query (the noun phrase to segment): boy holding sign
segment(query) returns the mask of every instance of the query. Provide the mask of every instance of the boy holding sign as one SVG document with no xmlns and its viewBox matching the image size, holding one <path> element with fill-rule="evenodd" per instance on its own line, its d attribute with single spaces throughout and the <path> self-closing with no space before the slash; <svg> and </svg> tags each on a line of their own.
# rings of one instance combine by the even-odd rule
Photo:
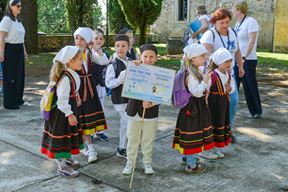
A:
<svg viewBox="0 0 288 192">
<path fill-rule="evenodd" d="M 153 146 L 157 128 L 157 122 L 159 109 L 159 105 L 155 105 L 149 101 L 144 101 L 133 99 L 129 99 L 126 110 L 127 115 L 129 119 L 128 122 L 127 135 L 128 139 L 127 150 L 127 162 L 125 167 L 121 173 L 125 175 L 129 175 L 133 172 L 133 167 L 137 158 L 138 150 L 138 145 L 141 144 L 141 149 L 143 156 L 143 164 L 144 174 L 151 174 L 155 173 L 151 165 L 152 159 Z M 150 44 L 145 44 L 140 47 L 141 57 L 142 63 L 152 65 L 157 61 L 157 49 L 154 45 Z"/>
</svg>

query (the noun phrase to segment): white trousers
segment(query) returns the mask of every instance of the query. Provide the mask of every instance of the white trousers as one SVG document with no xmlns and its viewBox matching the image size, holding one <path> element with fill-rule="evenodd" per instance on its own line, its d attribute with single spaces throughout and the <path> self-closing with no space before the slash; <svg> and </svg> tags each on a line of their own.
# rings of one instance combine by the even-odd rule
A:
<svg viewBox="0 0 288 192">
<path fill-rule="evenodd" d="M 106 92 L 106 88 L 99 85 L 97 85 L 96 88 L 99 99 L 102 106 L 104 112 L 104 104 Z"/>
<path fill-rule="evenodd" d="M 119 136 L 119 148 L 124 149 L 126 149 L 127 145 L 127 130 L 128 118 L 125 112 L 127 104 L 116 104 L 118 105 L 114 105 L 115 110 L 119 113 L 120 117 L 120 121 Z"/>
<path fill-rule="evenodd" d="M 143 163 L 150 163 L 152 162 L 152 158 L 153 148 L 156 132 L 157 126 L 157 120 L 147 121 L 138 121 L 131 119 L 129 119 L 127 132 L 128 142 L 126 153 L 127 153 L 127 164 L 132 164 L 136 161 L 138 152 L 137 151 L 139 145 L 141 145 L 141 150 L 143 157 Z"/>
<path fill-rule="evenodd" d="M 102 107 L 104 113 L 104 104 L 106 93 L 106 88 L 99 85 L 97 85 L 96 88 L 99 99 Z M 96 133 L 103 133 L 103 131 L 99 131 Z"/>
</svg>

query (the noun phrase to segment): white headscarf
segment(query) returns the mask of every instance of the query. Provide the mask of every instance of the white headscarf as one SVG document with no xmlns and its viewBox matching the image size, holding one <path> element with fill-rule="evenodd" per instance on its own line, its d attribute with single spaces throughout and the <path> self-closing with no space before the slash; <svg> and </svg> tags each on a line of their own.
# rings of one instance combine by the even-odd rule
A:
<svg viewBox="0 0 288 192">
<path fill-rule="evenodd" d="M 66 66 L 69 61 L 74 58 L 74 57 L 77 53 L 79 50 L 79 48 L 75 46 L 66 46 L 60 50 L 54 58 L 53 61 L 53 63 L 56 63 L 57 61 L 62 63 Z"/>
<path fill-rule="evenodd" d="M 207 52 L 206 48 L 202 45 L 197 43 L 193 43 L 188 45 L 183 49 L 184 54 L 190 59 L 191 59 L 195 57 L 199 56 L 205 53 L 207 53 Z"/>
<path fill-rule="evenodd" d="M 233 57 L 229 51 L 225 48 L 222 47 L 218 49 L 208 58 L 212 59 L 215 64 L 218 65 L 218 66 L 231 59 L 233 59 Z"/>
<path fill-rule="evenodd" d="M 79 27 L 74 33 L 74 37 L 75 39 L 77 35 L 80 35 L 85 40 L 87 44 L 91 42 L 93 40 L 92 33 L 93 32 L 92 29 L 85 27 Z"/>
<path fill-rule="evenodd" d="M 9 2 L 9 6 L 11 6 L 14 1 L 16 1 L 16 0 L 10 0 Z M 18 0 L 17 1 L 17 3 L 21 2 L 22 1 Z"/>
</svg>

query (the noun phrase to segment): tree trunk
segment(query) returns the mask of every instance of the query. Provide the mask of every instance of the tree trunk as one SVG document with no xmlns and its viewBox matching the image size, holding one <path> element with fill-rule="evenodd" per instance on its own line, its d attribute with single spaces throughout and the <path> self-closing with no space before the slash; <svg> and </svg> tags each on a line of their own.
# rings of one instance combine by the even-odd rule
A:
<svg viewBox="0 0 288 192">
<path fill-rule="evenodd" d="M 38 12 L 37 11 L 37 0 L 22 0 L 21 2 L 23 6 L 22 10 L 21 11 L 21 22 L 22 22 L 26 32 L 25 35 L 25 45 L 27 52 L 28 53 L 38 54 L 38 37 L 37 33 L 38 29 L 37 16 Z"/>
<path fill-rule="evenodd" d="M 139 45 L 140 46 L 143 44 L 145 44 L 146 37 L 146 33 L 147 27 L 146 22 L 143 22 L 139 27 L 140 32 Z"/>
</svg>

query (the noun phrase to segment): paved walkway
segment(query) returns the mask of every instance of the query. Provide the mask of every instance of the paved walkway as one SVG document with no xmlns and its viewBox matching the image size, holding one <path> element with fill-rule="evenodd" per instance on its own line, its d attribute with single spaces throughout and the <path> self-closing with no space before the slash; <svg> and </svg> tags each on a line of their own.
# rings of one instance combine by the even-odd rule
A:
<svg viewBox="0 0 288 192">
<path fill-rule="evenodd" d="M 262 119 L 247 119 L 248 113 L 242 89 L 240 96 L 239 110 L 237 114 L 237 126 L 234 132 L 237 136 L 239 142 L 230 146 L 226 151 L 226 158 L 215 161 L 206 161 L 208 168 L 207 172 L 201 175 L 190 175 L 184 172 L 184 168 L 181 164 L 179 153 L 171 148 L 177 111 L 170 106 L 161 106 L 161 111 L 158 130 L 153 155 L 153 163 L 156 173 L 152 176 L 147 176 L 142 172 L 140 160 L 137 164 L 132 191 L 142 192 L 175 191 L 190 191 L 241 192 L 288 191 L 288 89 L 284 87 L 276 87 L 272 85 L 262 83 L 259 88 L 264 111 Z M 56 164 L 39 153 L 39 148 L 41 140 L 43 125 L 39 115 L 39 103 L 41 91 L 45 88 L 46 81 L 28 80 L 25 91 L 25 99 L 30 103 L 16 111 L 2 109 L 3 101 L 0 97 L 0 192 L 8 191 L 27 192 L 35 191 L 40 192 L 50 192 L 54 191 L 69 192 L 128 191 L 130 178 L 121 174 L 126 160 L 115 157 L 115 152 L 118 141 L 118 133 L 119 119 L 118 115 L 113 109 L 109 98 L 107 98 L 105 106 L 109 129 L 106 133 L 110 138 L 110 142 L 100 141 L 96 142 L 99 160 L 94 164 L 87 164 L 86 159 L 82 154 L 76 157 L 81 163 L 83 167 L 79 169 L 81 175 L 75 179 L 64 178 L 56 174 Z M 103 183 L 96 185 L 92 183 L 90 179 L 97 179 Z"/>
</svg>

